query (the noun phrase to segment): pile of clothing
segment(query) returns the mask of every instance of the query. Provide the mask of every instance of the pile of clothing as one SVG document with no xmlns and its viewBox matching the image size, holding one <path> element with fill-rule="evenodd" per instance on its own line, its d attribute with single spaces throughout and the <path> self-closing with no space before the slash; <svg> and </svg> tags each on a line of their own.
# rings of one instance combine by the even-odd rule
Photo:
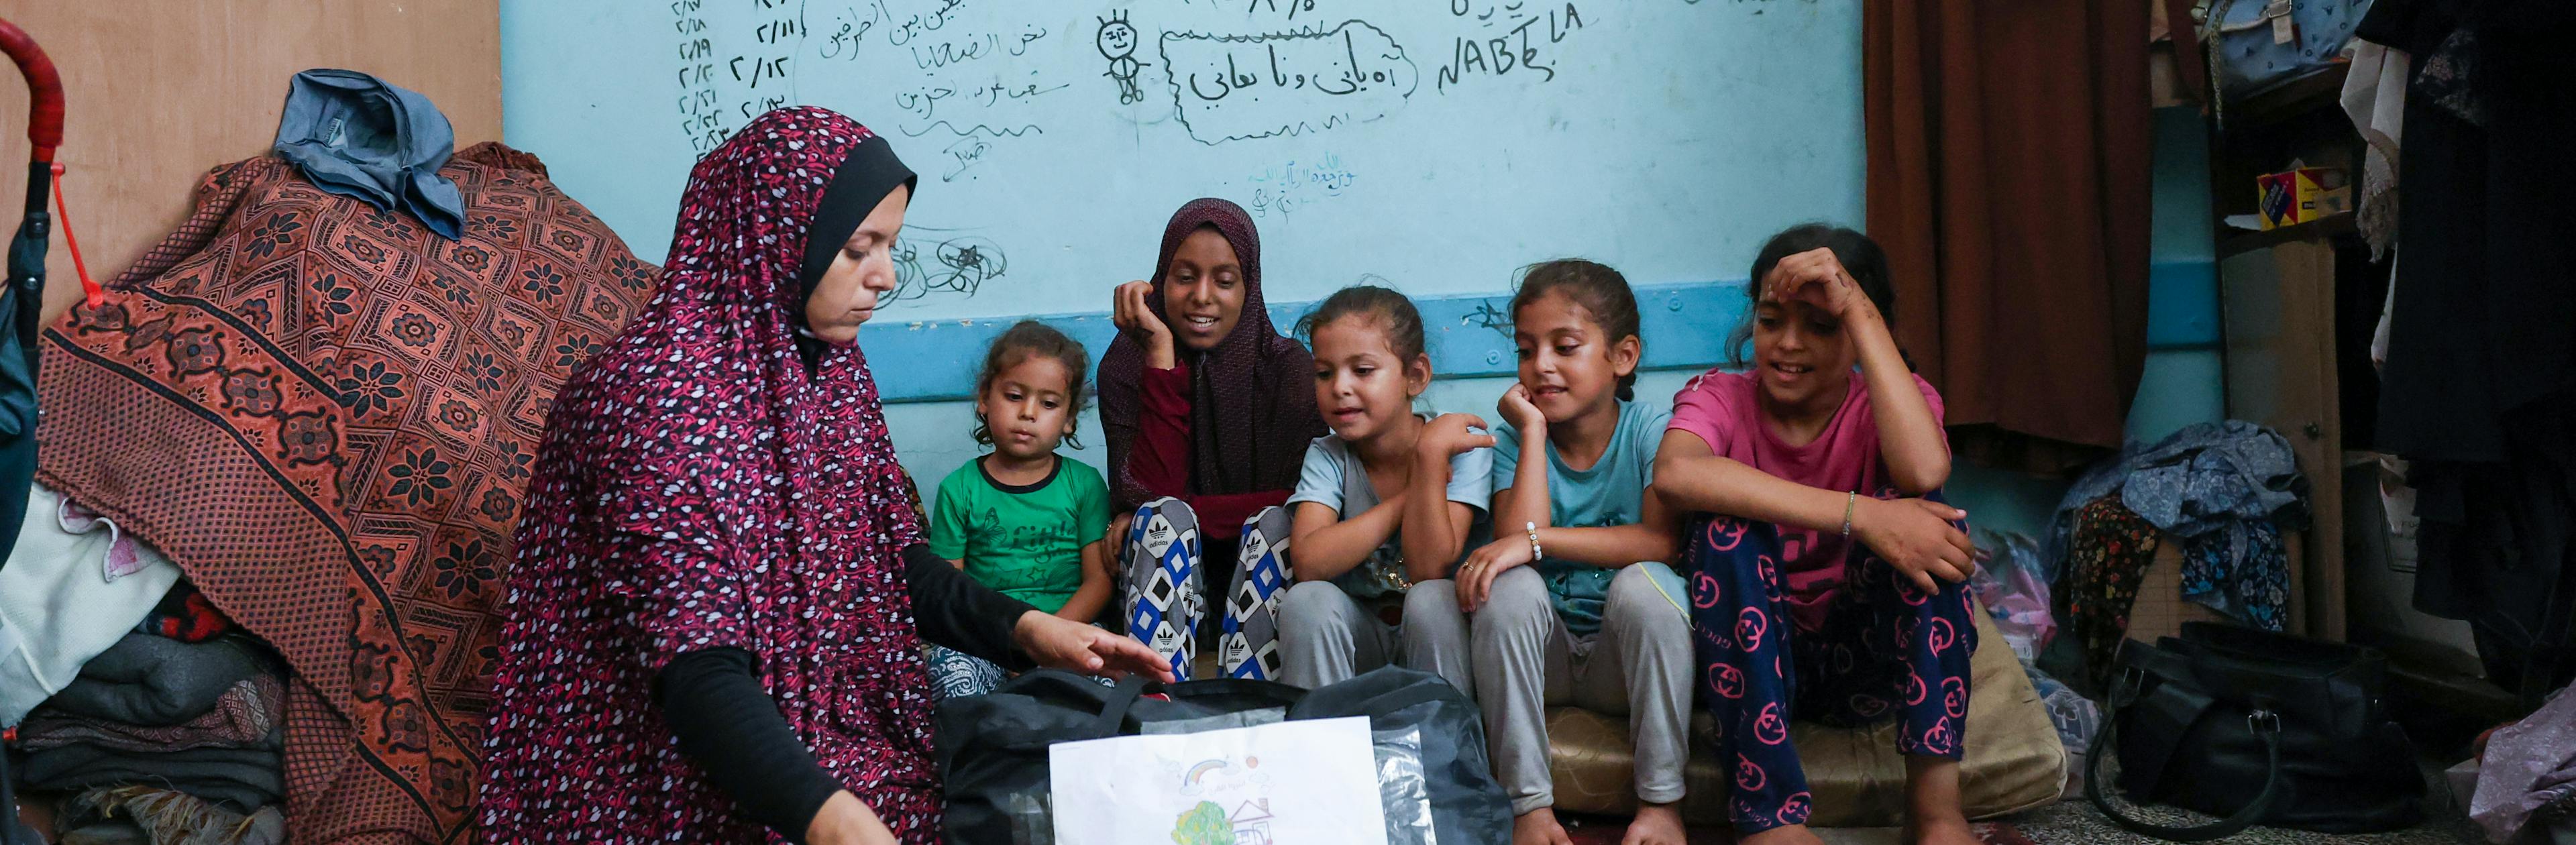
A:
<svg viewBox="0 0 2576 845">
<path fill-rule="evenodd" d="M 479 783 L 485 707 L 492 696 L 501 599 L 534 460 L 557 389 L 644 306 L 659 277 L 593 214 L 554 185 L 537 158 L 491 142 L 452 151 L 448 126 L 426 99 L 363 74 L 322 70 L 297 76 L 273 153 L 213 168 L 198 184 L 189 218 L 107 287 L 103 302 L 77 305 L 43 333 L 41 485 L 109 516 L 167 556 L 159 567 L 111 578 L 82 566 L 18 594 L 26 540 L 0 570 L 0 617 L 17 601 L 74 608 L 46 622 L 44 684 L 66 683 L 118 640 L 89 641 L 85 608 L 150 606 L 159 592 L 121 599 L 67 599 L 80 591 L 142 590 L 141 578 L 185 578 L 283 662 L 282 695 L 244 694 L 286 714 L 249 747 L 188 749 L 196 774 L 236 774 L 254 754 L 286 774 L 221 792 L 181 789 L 243 819 L 238 838 L 189 839 L 155 825 L 170 812 L 202 809 L 168 795 L 91 790 L 73 810 L 137 820 L 155 845 L 255 842 L 263 807 L 276 806 L 299 843 L 469 840 Z M 8 724 L 13 664 L 0 658 L 0 725 Z M 61 756 L 40 773 L 58 774 L 80 761 Z"/>
<path fill-rule="evenodd" d="M 2286 629 L 2290 572 L 2283 532 L 2301 531 L 2308 523 L 2307 480 L 2299 471 L 2289 443 L 2275 431 L 2249 422 L 2232 420 L 2191 425 L 2152 445 L 2132 442 L 2118 457 L 2089 472 L 2070 488 L 2054 516 L 2046 558 L 2059 562 L 2065 579 L 2062 621 L 2083 643 L 2090 668 L 2099 681 L 2121 639 L 2145 569 L 2166 535 L 2180 539 L 2182 598 L 2207 606 L 2246 624 L 2275 632 Z"/>
<path fill-rule="evenodd" d="M 212 608 L 198 591 L 183 580 L 110 648 L 85 662 L 65 687 L 28 713 L 16 729 L 14 774 L 22 791 L 67 795 L 59 810 L 61 843 L 185 843 L 189 845 L 260 845 L 284 841 L 283 729 L 286 690 L 275 655 Z"/>
</svg>

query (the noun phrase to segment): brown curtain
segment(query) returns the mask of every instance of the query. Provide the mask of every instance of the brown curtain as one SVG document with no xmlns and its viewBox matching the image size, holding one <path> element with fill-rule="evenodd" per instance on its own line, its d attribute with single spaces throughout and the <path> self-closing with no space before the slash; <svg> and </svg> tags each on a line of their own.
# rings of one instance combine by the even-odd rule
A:
<svg viewBox="0 0 2576 845">
<path fill-rule="evenodd" d="M 1864 29 L 1868 231 L 1889 253 L 1898 293 L 1897 335 L 1925 377 L 1944 393 L 1954 446 L 1972 459 L 2045 471 L 2065 470 L 2120 445 L 2145 355 L 2151 150 L 2148 62 L 2149 0 L 1866 0 Z"/>
</svg>

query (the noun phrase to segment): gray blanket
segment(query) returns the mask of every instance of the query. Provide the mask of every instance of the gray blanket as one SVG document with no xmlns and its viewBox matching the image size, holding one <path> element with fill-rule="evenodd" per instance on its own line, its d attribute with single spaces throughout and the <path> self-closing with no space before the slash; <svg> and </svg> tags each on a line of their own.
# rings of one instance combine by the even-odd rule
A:
<svg viewBox="0 0 2576 845">
<path fill-rule="evenodd" d="M 173 726 L 145 726 L 109 719 L 71 714 L 49 706 L 36 708 L 20 727 L 19 747 L 30 752 L 77 744 L 93 744 L 116 750 L 151 753 L 203 748 L 279 747 L 277 729 L 283 720 L 285 689 L 275 676 L 263 673 L 235 684 L 219 699 L 213 709 L 184 724 Z"/>
<path fill-rule="evenodd" d="M 110 786 L 149 785 L 179 791 L 224 804 L 233 810 L 245 812 L 282 801 L 282 755 L 275 749 L 224 749 L 206 748 L 155 754 L 123 752 L 90 745 L 74 745 L 29 753 L 19 774 L 22 784 L 33 789 L 71 791 Z"/>
<path fill-rule="evenodd" d="M 162 727 L 186 724 L 213 709 L 224 694 L 241 681 L 268 670 L 267 661 L 253 644 L 234 636 L 192 644 L 153 635 L 130 633 L 107 651 L 83 666 L 78 677 L 45 704 L 64 713 L 142 726 Z"/>
</svg>

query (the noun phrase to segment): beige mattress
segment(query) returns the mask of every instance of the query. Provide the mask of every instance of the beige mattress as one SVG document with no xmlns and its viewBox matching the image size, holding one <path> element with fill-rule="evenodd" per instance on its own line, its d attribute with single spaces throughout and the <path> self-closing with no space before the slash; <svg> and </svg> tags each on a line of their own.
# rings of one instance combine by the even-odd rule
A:
<svg viewBox="0 0 2576 845">
<path fill-rule="evenodd" d="M 1990 619 L 1980 607 L 1975 614 L 1981 639 L 1972 661 L 1972 698 L 1965 733 L 1962 786 L 1969 818 L 1995 817 L 2050 804 L 2059 798 L 2067 775 L 2068 759 L 2039 696 Z M 1814 799 L 1814 827 L 1893 826 L 1903 821 L 1905 765 L 1894 744 L 1894 721 L 1866 729 L 1841 729 L 1802 721 L 1791 728 Z M 1622 814 L 1633 812 L 1636 803 L 1631 785 L 1631 748 L 1625 717 L 1610 717 L 1567 706 L 1549 711 L 1551 766 L 1559 812 Z M 1687 770 L 1684 815 L 1692 824 L 1725 825 L 1729 768 L 1721 766 L 1708 742 L 1710 719 L 1703 709 L 1694 720 L 1694 753 Z"/>
</svg>

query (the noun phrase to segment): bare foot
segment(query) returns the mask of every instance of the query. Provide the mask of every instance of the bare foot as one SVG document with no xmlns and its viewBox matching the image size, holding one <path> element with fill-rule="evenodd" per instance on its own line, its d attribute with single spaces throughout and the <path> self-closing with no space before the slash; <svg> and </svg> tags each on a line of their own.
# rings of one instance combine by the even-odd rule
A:
<svg viewBox="0 0 2576 845">
<path fill-rule="evenodd" d="M 1976 837 L 1969 823 L 1963 815 L 1954 810 L 1944 816 L 1923 816 L 1911 820 L 1908 841 L 1920 845 L 1980 845 L 1981 840 Z"/>
<path fill-rule="evenodd" d="M 1622 840 L 1622 845 L 1686 845 L 1686 830 L 1677 804 L 1651 804 L 1641 803 Z"/>
<path fill-rule="evenodd" d="M 1905 841 L 1927 845 L 1975 845 L 1979 843 L 1965 818 L 1960 794 L 1958 761 L 1910 755 L 1907 759 L 1909 815 Z"/>
<path fill-rule="evenodd" d="M 1741 837 L 1737 841 L 1738 845 L 1823 845 L 1823 841 L 1813 833 L 1804 825 L 1789 825 Z"/>
<path fill-rule="evenodd" d="M 1573 845 L 1570 837 L 1556 818 L 1551 808 L 1543 807 L 1516 817 L 1514 821 L 1513 845 Z"/>
</svg>

